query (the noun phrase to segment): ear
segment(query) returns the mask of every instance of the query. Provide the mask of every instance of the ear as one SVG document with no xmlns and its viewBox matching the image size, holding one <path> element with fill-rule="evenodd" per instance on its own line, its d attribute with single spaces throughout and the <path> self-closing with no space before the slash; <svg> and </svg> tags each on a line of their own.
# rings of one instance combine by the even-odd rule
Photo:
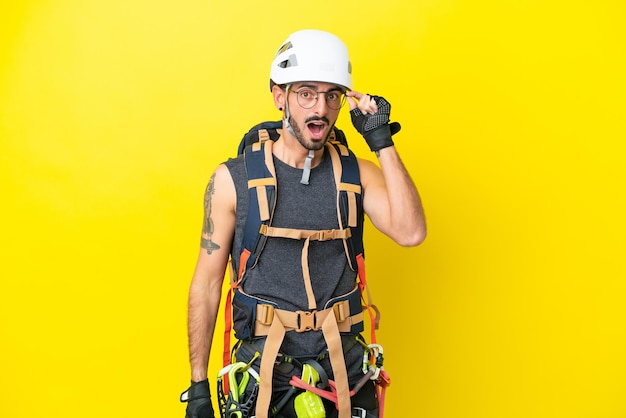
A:
<svg viewBox="0 0 626 418">
<path fill-rule="evenodd" d="M 284 88 L 283 90 L 279 85 L 274 85 L 272 88 L 272 93 L 275 105 L 277 109 L 283 110 L 285 107 L 286 97 Z"/>
</svg>

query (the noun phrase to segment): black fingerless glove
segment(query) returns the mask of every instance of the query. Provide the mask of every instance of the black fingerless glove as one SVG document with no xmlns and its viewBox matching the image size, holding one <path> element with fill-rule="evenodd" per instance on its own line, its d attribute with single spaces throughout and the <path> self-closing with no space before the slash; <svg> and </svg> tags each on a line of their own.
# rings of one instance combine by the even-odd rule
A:
<svg viewBox="0 0 626 418">
<path fill-rule="evenodd" d="M 391 107 L 390 103 L 386 101 L 383 97 L 371 95 L 372 99 L 377 103 L 378 110 L 374 115 L 367 114 L 363 114 L 359 108 L 352 109 L 350 113 L 352 122 L 357 131 L 364 137 L 368 145 L 373 152 L 394 145 L 392 136 L 402 128 L 398 122 L 389 123 L 389 119 Z"/>
<path fill-rule="evenodd" d="M 211 398 L 208 379 L 197 382 L 191 382 L 191 386 L 187 390 L 181 394 L 180 401 L 189 403 L 187 405 L 185 418 L 215 418 Z"/>
</svg>

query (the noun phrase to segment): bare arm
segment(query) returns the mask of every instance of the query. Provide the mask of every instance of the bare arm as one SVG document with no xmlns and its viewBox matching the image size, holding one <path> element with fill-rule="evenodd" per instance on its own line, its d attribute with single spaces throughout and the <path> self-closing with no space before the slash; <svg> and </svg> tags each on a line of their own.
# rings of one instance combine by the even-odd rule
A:
<svg viewBox="0 0 626 418">
<path fill-rule="evenodd" d="M 389 119 L 389 114 L 391 107 L 385 100 L 376 95 L 378 102 L 371 97 L 353 90 L 347 93 L 353 123 L 359 132 L 363 134 L 371 149 L 375 150 L 380 164 L 380 168 L 373 163 L 365 160 L 359 160 L 365 212 L 376 227 L 400 245 L 407 246 L 419 245 L 426 237 L 426 227 L 421 199 L 414 183 L 407 171 L 391 139 L 391 135 L 389 129 L 383 137 L 374 138 L 370 133 L 378 127 L 384 127 Z M 377 102 L 383 107 L 379 109 Z M 362 115 L 373 115 L 366 117 Z"/>
<path fill-rule="evenodd" d="M 363 189 L 363 200 L 364 210 L 375 227 L 399 244 L 405 246 L 417 246 L 426 238 L 426 224 L 422 204 L 418 191 L 394 147 L 388 147 L 376 152 L 379 156 L 380 168 L 370 161 L 359 159 Z"/>
<path fill-rule="evenodd" d="M 235 229 L 235 207 L 236 197 L 233 182 L 225 166 L 221 165 L 216 170 L 210 180 L 205 193 L 204 204 L 204 218 L 200 249 L 194 274 L 190 286 L 188 304 L 188 331 L 189 353 L 192 381 L 199 381 L 206 378 L 212 340 L 220 304 L 222 285 L 229 258 L 229 253 Z"/>
</svg>

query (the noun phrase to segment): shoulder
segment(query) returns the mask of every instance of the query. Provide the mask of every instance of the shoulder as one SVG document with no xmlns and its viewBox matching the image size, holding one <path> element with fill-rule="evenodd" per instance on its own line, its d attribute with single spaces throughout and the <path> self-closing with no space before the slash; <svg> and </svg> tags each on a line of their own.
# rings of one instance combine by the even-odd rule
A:
<svg viewBox="0 0 626 418">
<path fill-rule="evenodd" d="M 239 156 L 235 158 L 231 158 L 226 161 L 222 163 L 220 167 L 223 167 L 228 173 L 231 177 L 233 182 L 238 183 L 243 179 L 247 177 L 245 165 L 245 160 L 243 155 L 239 155 Z"/>
<path fill-rule="evenodd" d="M 227 202 L 234 201 L 236 194 L 234 177 L 227 163 L 223 163 L 218 165 L 211 176 L 207 188 L 207 193 Z"/>
<path fill-rule="evenodd" d="M 374 184 L 383 179 L 382 176 L 382 172 L 379 166 L 372 161 L 358 157 L 357 156 L 357 160 L 359 168 L 361 181 L 363 187 L 366 188 L 370 184 Z"/>
<path fill-rule="evenodd" d="M 239 155 L 235 158 L 230 158 L 221 164 L 222 165 L 230 171 L 233 170 L 239 169 L 239 168 L 244 166 L 244 158 L 243 154 Z"/>
</svg>

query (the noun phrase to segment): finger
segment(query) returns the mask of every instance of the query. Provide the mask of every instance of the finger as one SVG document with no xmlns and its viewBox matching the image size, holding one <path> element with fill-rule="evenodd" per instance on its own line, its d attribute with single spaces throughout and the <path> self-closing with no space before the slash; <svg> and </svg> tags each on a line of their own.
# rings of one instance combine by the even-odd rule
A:
<svg viewBox="0 0 626 418">
<path fill-rule="evenodd" d="M 353 97 L 359 100 L 365 95 L 355 90 L 350 90 L 346 92 L 346 96 L 349 97 Z"/>
<path fill-rule="evenodd" d="M 350 109 L 351 110 L 352 110 L 358 107 L 358 103 L 364 95 L 361 93 L 357 91 L 353 90 L 350 90 L 346 92 L 346 97 L 348 101 Z"/>
<path fill-rule="evenodd" d="M 346 98 L 348 102 L 350 110 L 352 110 L 358 107 L 358 104 L 356 100 L 352 97 L 347 95 L 346 93 Z"/>
<path fill-rule="evenodd" d="M 363 114 L 373 114 L 377 112 L 378 108 L 376 103 L 374 99 L 369 95 L 362 95 L 362 99 L 359 102 L 358 106 L 360 110 L 361 110 Z"/>
</svg>

